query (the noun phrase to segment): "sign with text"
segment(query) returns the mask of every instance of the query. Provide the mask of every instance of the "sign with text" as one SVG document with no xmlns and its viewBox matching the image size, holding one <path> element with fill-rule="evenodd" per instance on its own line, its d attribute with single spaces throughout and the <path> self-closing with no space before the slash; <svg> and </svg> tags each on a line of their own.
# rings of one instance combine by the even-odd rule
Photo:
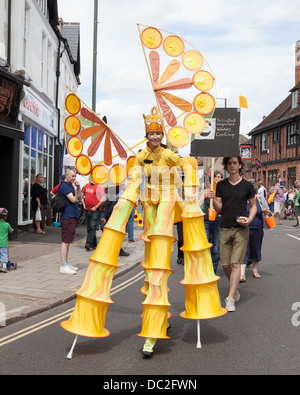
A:
<svg viewBox="0 0 300 395">
<path fill-rule="evenodd" d="M 17 125 L 17 120 L 19 111 L 20 99 L 22 89 L 22 85 L 8 79 L 1 75 L 0 76 L 0 122 L 10 125 L 15 126 Z"/>
<path fill-rule="evenodd" d="M 216 108 L 213 116 L 205 130 L 191 142 L 191 156 L 200 157 L 225 157 L 238 156 L 240 152 L 239 145 L 240 116 L 240 112 L 238 108 Z"/>
</svg>

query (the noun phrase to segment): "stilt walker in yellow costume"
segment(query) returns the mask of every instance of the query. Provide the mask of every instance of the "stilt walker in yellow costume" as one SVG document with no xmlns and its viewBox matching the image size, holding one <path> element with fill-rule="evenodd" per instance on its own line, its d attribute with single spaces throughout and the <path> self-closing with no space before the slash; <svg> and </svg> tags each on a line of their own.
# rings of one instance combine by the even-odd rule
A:
<svg viewBox="0 0 300 395">
<path fill-rule="evenodd" d="M 196 173 L 197 161 L 189 157 L 184 159 L 161 144 L 164 136 L 163 116 L 158 114 L 158 109 L 154 106 L 149 116 L 144 116 L 146 129 L 147 147 L 137 154 L 131 180 L 126 190 L 115 207 L 109 221 L 105 227 L 99 245 L 91 258 L 86 276 L 81 288 L 77 293 L 77 300 L 74 312 L 69 320 L 61 323 L 62 327 L 78 336 L 99 337 L 109 336 L 109 332 L 104 328 L 107 309 L 112 302 L 110 295 L 112 280 L 118 266 L 118 256 L 125 234 L 126 224 L 140 194 L 140 186 L 144 177 L 145 187 L 141 197 L 144 210 L 144 231 L 140 237 L 145 243 L 145 258 L 142 264 L 146 274 L 144 286 L 141 291 L 146 296 L 143 305 L 143 321 L 140 336 L 146 338 L 143 354 L 151 357 L 157 339 L 168 339 L 167 330 L 170 305 L 168 299 L 168 279 L 171 273 L 170 262 L 174 240 L 173 233 L 174 224 L 183 218 L 184 236 L 188 240 L 183 247 L 191 272 L 186 274 L 185 282 L 188 312 L 182 316 L 186 318 L 196 319 L 203 318 L 194 313 L 197 308 L 197 298 L 199 299 L 199 282 L 210 282 L 214 283 L 212 293 L 205 287 L 205 299 L 209 306 L 210 317 L 224 314 L 226 310 L 222 309 L 217 289 L 215 284 L 218 279 L 213 273 L 212 264 L 209 252 L 210 245 L 206 240 L 203 221 L 203 214 L 196 202 L 196 190 L 199 184 Z M 177 189 L 181 186 L 181 180 L 175 167 L 181 168 L 185 176 L 185 204 L 183 208 Z M 201 268 L 202 277 L 198 275 L 199 261 L 199 250 L 204 250 L 205 260 Z M 194 247 L 194 232 L 196 232 L 197 252 Z M 69 355 L 72 355 L 77 338 L 76 339 Z M 211 269 L 207 268 L 210 263 Z"/>
</svg>

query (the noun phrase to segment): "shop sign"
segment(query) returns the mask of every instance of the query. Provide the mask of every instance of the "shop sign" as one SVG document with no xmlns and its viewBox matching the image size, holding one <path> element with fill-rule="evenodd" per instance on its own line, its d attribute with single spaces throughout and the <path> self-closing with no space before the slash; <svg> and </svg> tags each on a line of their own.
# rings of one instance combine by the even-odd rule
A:
<svg viewBox="0 0 300 395">
<path fill-rule="evenodd" d="M 49 108 L 47 104 L 27 90 L 25 96 L 21 104 L 21 110 L 24 115 L 35 122 L 39 125 L 56 135 L 55 120 L 55 113 L 56 113 L 54 109 Z"/>
<path fill-rule="evenodd" d="M 20 93 L 22 88 L 21 85 L 9 80 L 2 76 L 0 76 L 0 122 L 11 125 L 16 125 L 18 116 L 20 99 Z"/>
</svg>

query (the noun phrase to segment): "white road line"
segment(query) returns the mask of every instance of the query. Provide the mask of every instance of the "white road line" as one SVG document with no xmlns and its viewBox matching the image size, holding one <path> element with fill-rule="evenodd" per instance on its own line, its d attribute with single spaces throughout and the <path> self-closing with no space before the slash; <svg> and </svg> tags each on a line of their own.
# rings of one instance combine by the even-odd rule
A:
<svg viewBox="0 0 300 395">
<path fill-rule="evenodd" d="M 296 239 L 300 241 L 300 238 L 297 237 L 293 235 L 288 234 L 286 235 Z"/>
<path fill-rule="evenodd" d="M 29 335 L 44 328 L 64 319 L 70 317 L 74 309 L 72 308 L 61 313 L 55 316 L 45 320 L 41 322 L 19 331 L 0 339 L 0 347 L 1 347 L 7 344 L 15 341 L 21 338 Z M 111 289 L 111 295 L 118 293 L 144 278 L 145 274 L 143 271 L 135 276 Z"/>
</svg>

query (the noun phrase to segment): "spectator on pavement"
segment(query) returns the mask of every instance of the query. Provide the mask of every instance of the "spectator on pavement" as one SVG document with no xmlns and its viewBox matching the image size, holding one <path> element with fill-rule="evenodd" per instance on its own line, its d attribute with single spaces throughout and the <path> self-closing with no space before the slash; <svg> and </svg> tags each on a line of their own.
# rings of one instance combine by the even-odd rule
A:
<svg viewBox="0 0 300 395">
<path fill-rule="evenodd" d="M 68 257 L 69 247 L 72 242 L 73 241 L 77 224 L 77 217 L 79 214 L 78 203 L 82 198 L 82 193 L 79 182 L 76 179 L 76 170 L 73 168 L 68 168 L 65 174 L 66 178 L 59 188 L 59 192 L 62 197 L 67 200 L 67 204 L 66 208 L 62 211 L 61 218 L 62 240 L 60 254 L 61 258 L 61 262 L 60 273 L 65 274 L 76 274 L 78 269 L 72 266 L 68 261 Z M 76 190 L 76 192 L 73 186 L 74 183 Z"/>
<path fill-rule="evenodd" d="M 106 198 L 105 190 L 104 186 L 96 185 L 91 177 L 89 177 L 89 183 L 84 186 L 82 190 L 83 197 L 82 200 L 83 206 L 85 211 L 84 212 L 86 222 L 87 232 L 87 236 L 86 241 L 85 248 L 88 252 L 92 248 L 97 248 L 97 243 L 96 232 L 99 227 L 100 219 L 104 214 L 104 205 Z"/>
<path fill-rule="evenodd" d="M 278 224 L 278 225 L 282 225 L 282 214 L 284 207 L 284 182 L 282 179 L 278 179 L 275 185 L 274 192 L 275 192 L 274 201 L 274 217 L 277 213 L 279 221 Z"/>
<path fill-rule="evenodd" d="M 0 208 L 0 272 L 7 273 L 9 272 L 7 265 L 8 261 L 9 263 L 8 252 L 8 234 L 13 232 L 14 231 L 6 220 L 8 215 L 8 210 L 4 208 Z"/>
<path fill-rule="evenodd" d="M 45 218 L 46 214 L 46 207 L 48 202 L 47 193 L 47 189 L 43 186 L 44 176 L 40 173 L 36 175 L 35 182 L 32 187 L 32 201 L 33 221 L 33 225 L 36 230 L 37 234 L 45 235 L 46 234 L 45 230 L 46 222 Z"/>
</svg>

